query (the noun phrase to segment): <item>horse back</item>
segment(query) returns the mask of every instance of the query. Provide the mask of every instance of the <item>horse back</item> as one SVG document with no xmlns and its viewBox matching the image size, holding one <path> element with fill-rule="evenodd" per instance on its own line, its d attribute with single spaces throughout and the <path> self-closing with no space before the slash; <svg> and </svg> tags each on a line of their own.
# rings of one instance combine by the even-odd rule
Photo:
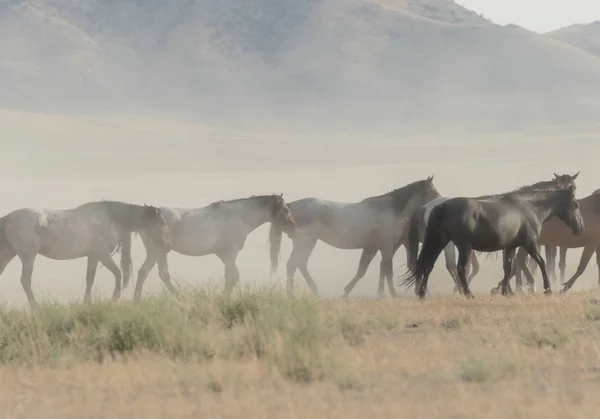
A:
<svg viewBox="0 0 600 419">
<path fill-rule="evenodd" d="M 300 227 L 317 222 L 323 222 L 331 214 L 332 210 L 342 207 L 348 204 L 339 202 L 319 199 L 320 198 L 308 197 L 289 203 L 288 206 L 298 226 Z"/>
</svg>

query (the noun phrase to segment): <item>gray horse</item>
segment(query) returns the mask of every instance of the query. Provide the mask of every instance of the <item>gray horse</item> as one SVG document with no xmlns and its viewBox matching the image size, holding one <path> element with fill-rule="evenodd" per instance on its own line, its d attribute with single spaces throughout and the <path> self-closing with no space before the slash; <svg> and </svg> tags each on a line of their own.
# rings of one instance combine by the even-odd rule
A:
<svg viewBox="0 0 600 419">
<path fill-rule="evenodd" d="M 155 264 L 158 264 L 159 276 L 168 290 L 176 294 L 176 290 L 172 283 L 167 261 L 167 254 L 171 249 L 186 256 L 200 256 L 215 254 L 225 265 L 225 294 L 231 294 L 235 285 L 239 280 L 239 272 L 236 265 L 237 254 L 243 249 L 248 235 L 254 230 L 265 223 L 269 222 L 293 236 L 297 230 L 295 221 L 282 195 L 264 195 L 225 201 L 219 201 L 201 208 L 192 209 L 165 207 L 160 208 L 164 216 L 170 233 L 172 248 L 156 246 L 154 241 L 144 233 L 140 233 L 147 252 L 146 259 L 139 270 L 133 299 L 140 299 L 144 282 Z"/>
<path fill-rule="evenodd" d="M 403 230 L 409 217 L 418 207 L 440 195 L 433 184 L 433 175 L 424 180 L 417 181 L 382 195 L 367 198 L 358 202 L 350 203 L 331 201 L 314 198 L 305 198 L 290 203 L 289 207 L 299 227 L 299 232 L 292 238 L 293 248 L 287 263 L 287 294 L 293 296 L 295 270 L 299 269 L 313 294 L 317 294 L 317 287 L 307 268 L 310 256 L 318 240 L 340 249 L 363 249 L 356 275 L 344 288 L 344 297 L 348 296 L 356 284 L 365 274 L 369 265 L 377 253 L 381 252 L 380 275 L 378 293 L 381 298 L 384 294 L 384 282 L 386 278 L 390 294 L 396 297 L 396 292 L 393 283 L 393 257 L 399 246 Z M 271 242 L 275 243 L 271 257 L 272 273 L 277 270 L 282 231 L 277 225 L 272 225 L 270 234 Z"/>
<path fill-rule="evenodd" d="M 152 206 L 144 206 L 112 201 L 87 202 L 76 208 L 62 210 L 23 208 L 12 211 L 0 219 L 0 275 L 13 257 L 18 256 L 22 263 L 21 282 L 32 309 L 36 309 L 38 305 L 31 289 L 32 274 L 35 260 L 38 254 L 57 260 L 65 260 L 87 257 L 86 291 L 84 301 L 89 302 L 91 298 L 91 291 L 98 263 L 104 265 L 115 277 L 115 287 L 112 299 L 119 299 L 121 292 L 121 280 L 125 288 L 128 284 L 131 271 L 131 232 L 142 232 L 155 244 L 168 246 L 170 242 L 164 219 L 160 210 Z M 119 248 L 121 252 L 121 271 L 112 258 L 112 253 Z"/>
</svg>

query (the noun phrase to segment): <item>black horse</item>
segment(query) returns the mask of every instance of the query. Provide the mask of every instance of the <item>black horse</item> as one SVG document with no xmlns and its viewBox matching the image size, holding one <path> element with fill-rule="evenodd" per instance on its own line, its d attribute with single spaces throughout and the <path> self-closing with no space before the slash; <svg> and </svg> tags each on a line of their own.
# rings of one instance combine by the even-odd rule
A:
<svg viewBox="0 0 600 419">
<path fill-rule="evenodd" d="M 571 186 L 565 189 L 551 190 L 518 190 L 504 195 L 498 199 L 479 200 L 472 198 L 451 198 L 432 209 L 428 222 L 422 248 L 415 263 L 411 264 L 402 284 L 409 287 L 417 284 L 416 293 L 422 300 L 425 296 L 429 274 L 441 252 L 451 240 L 459 250 L 458 264 L 457 269 L 461 287 L 468 298 L 473 298 L 466 279 L 466 265 L 471 251 L 492 252 L 503 250 L 504 274 L 502 294 L 508 294 L 508 279 L 512 270 L 514 254 L 521 245 L 540 267 L 544 281 L 545 293 L 552 293 L 543 260 L 536 244 L 540 234 L 542 224 L 552 217 L 557 216 L 572 229 L 573 235 L 581 235 L 584 230 L 583 220 L 575 196 L 575 187 Z"/>
<path fill-rule="evenodd" d="M 413 265 L 417 259 L 418 247 L 418 243 L 423 241 L 426 227 L 431 210 L 435 206 L 444 201 L 450 199 L 442 197 L 432 200 L 417 209 L 412 215 L 403 233 L 401 241 L 406 248 L 407 260 L 408 267 Z M 579 172 L 572 176 L 567 174 L 559 175 L 554 172 L 554 179 L 547 181 L 542 181 L 529 185 L 523 186 L 512 191 L 499 194 L 472 197 L 472 199 L 479 200 L 486 200 L 495 201 L 510 193 L 517 192 L 529 192 L 537 190 L 555 190 L 572 186 L 576 189 L 575 180 L 579 174 Z M 454 244 L 449 244 L 444 250 L 446 257 L 446 265 L 455 283 L 454 291 L 463 292 L 462 288 L 458 279 L 457 268 L 455 257 Z M 527 253 L 520 247 L 514 262 L 511 277 L 517 275 L 518 284 L 521 284 L 521 271 L 525 274 L 531 287 L 533 287 L 533 278 L 532 273 L 535 272 L 535 268 L 525 266 L 524 270 L 521 269 L 520 258 L 526 257 Z M 476 258 L 476 253 L 473 249 L 469 258 L 472 267 L 472 271 L 468 276 L 467 282 L 470 284 L 472 280 L 479 271 L 479 264 Z M 509 281 L 509 293 L 514 294 L 511 289 Z M 531 263 L 535 263 L 531 258 Z M 499 292 L 500 287 L 496 288 Z"/>
</svg>

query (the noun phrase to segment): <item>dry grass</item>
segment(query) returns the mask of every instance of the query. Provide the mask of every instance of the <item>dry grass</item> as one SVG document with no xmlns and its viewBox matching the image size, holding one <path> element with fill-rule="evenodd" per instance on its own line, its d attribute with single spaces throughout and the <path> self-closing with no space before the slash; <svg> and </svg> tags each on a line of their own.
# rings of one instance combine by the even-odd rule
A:
<svg viewBox="0 0 600 419">
<path fill-rule="evenodd" d="M 188 291 L 177 298 L 157 297 L 140 302 L 99 303 L 89 306 L 46 306 L 34 317 L 20 311 L 0 312 L 0 410 L 2 417 L 51 418 L 108 417 L 115 418 L 148 417 L 336 417 L 357 418 L 421 417 L 425 418 L 522 417 L 566 418 L 593 417 L 600 404 L 597 394 L 600 386 L 600 359 L 598 349 L 600 334 L 600 304 L 591 294 L 505 298 L 481 297 L 472 302 L 456 297 L 435 298 L 423 303 L 412 300 L 365 301 L 361 300 L 330 301 L 302 298 L 290 302 L 275 291 L 245 292 L 231 300 L 203 291 Z"/>
</svg>

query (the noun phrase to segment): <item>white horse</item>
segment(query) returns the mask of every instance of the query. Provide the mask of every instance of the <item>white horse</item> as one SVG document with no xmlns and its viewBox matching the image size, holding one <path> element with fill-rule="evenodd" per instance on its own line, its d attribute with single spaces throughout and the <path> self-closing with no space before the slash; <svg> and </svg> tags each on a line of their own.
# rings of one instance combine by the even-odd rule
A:
<svg viewBox="0 0 600 419">
<path fill-rule="evenodd" d="M 293 296 L 294 286 L 294 272 L 299 269 L 312 292 L 317 294 L 317 287 L 307 268 L 309 258 L 318 240 L 340 249 L 363 249 L 356 275 L 344 289 L 344 297 L 348 296 L 358 281 L 364 277 L 369 265 L 377 253 L 381 252 L 380 275 L 378 295 L 383 298 L 386 278 L 390 295 L 397 296 L 393 283 L 393 257 L 400 244 L 400 238 L 407 220 L 414 210 L 422 204 L 440 196 L 433 184 L 433 176 L 426 179 L 415 182 L 382 195 L 368 198 L 354 203 L 348 203 L 324 200 L 316 198 L 306 198 L 292 202 L 289 206 L 299 227 L 299 231 L 293 239 L 293 249 L 287 263 L 287 291 L 289 296 Z M 278 226 L 271 225 L 271 243 L 276 243 L 275 252 L 271 254 L 272 272 L 276 272 L 282 233 Z"/>
<path fill-rule="evenodd" d="M 297 227 L 293 217 L 282 195 L 255 196 L 227 201 L 219 201 L 202 208 L 192 209 L 160 207 L 169 229 L 172 242 L 172 250 L 187 256 L 199 256 L 214 254 L 222 261 L 225 267 L 225 294 L 230 295 L 239 279 L 239 272 L 236 265 L 237 254 L 243 249 L 247 236 L 254 230 L 263 224 L 269 222 L 284 230 L 290 237 L 296 233 Z M 141 298 L 143 284 L 154 265 L 158 264 L 159 276 L 169 291 L 176 294 L 176 290 L 171 281 L 167 260 L 168 249 L 157 247 L 147 236 L 145 232 L 140 233 L 146 249 L 147 256 L 138 273 L 134 299 Z"/>
<path fill-rule="evenodd" d="M 12 211 L 0 219 L 0 275 L 14 257 L 18 256 L 22 263 L 21 282 L 32 309 L 39 308 L 32 291 L 31 286 L 32 274 L 35 260 L 38 254 L 57 260 L 66 260 L 87 257 L 86 289 L 84 301 L 89 302 L 97 266 L 99 262 L 111 271 L 115 277 L 114 299 L 120 298 L 122 278 L 124 287 L 128 285 L 131 269 L 131 233 L 144 231 L 154 241 L 168 245 L 169 240 L 165 222 L 160 210 L 152 206 L 144 206 L 112 201 L 88 202 L 78 207 L 70 209 L 45 209 L 23 208 Z M 121 254 L 121 271 L 112 258 L 112 253 L 120 248 Z"/>
</svg>

